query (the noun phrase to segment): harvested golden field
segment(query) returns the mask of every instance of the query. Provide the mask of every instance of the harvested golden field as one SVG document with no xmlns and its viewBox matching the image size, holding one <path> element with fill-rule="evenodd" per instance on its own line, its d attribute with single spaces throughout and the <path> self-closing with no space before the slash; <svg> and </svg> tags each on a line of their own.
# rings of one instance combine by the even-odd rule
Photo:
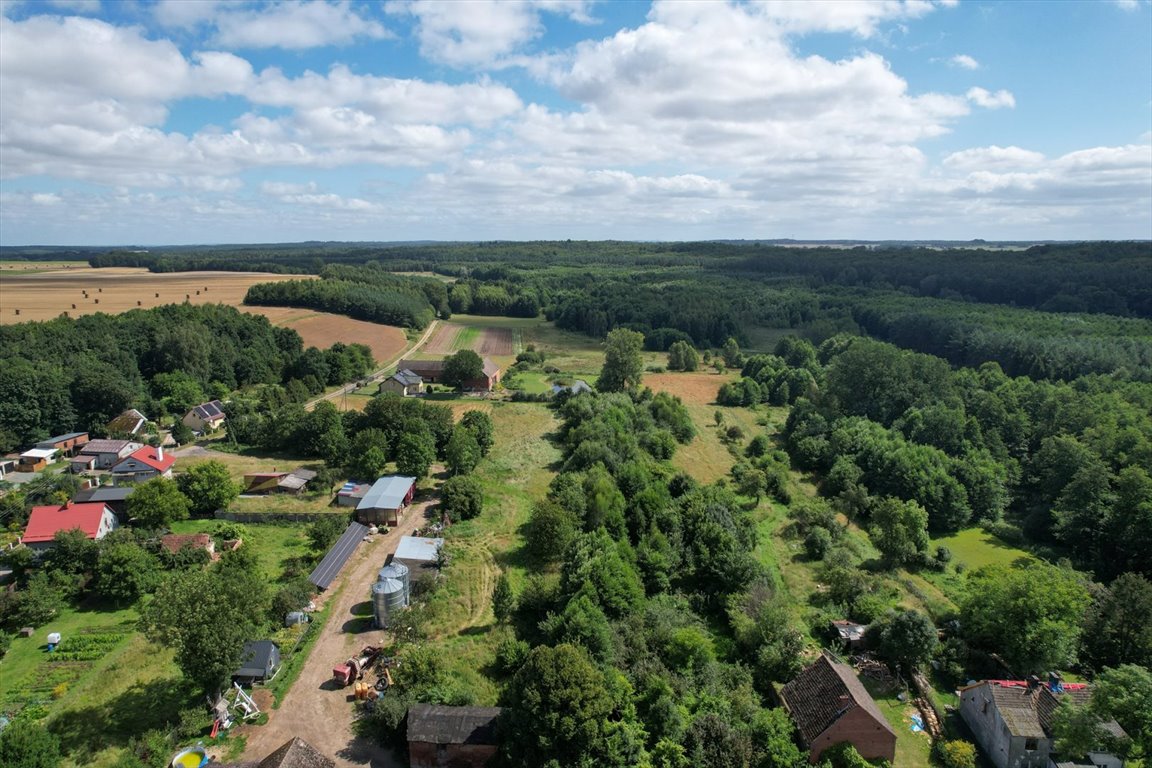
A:
<svg viewBox="0 0 1152 768">
<path fill-rule="evenodd" d="M 678 396 L 688 405 L 709 405 L 715 403 L 718 390 L 723 384 L 733 380 L 734 376 L 727 374 L 719 374 L 713 371 L 679 372 L 657 374 L 645 373 L 642 378 L 642 385 L 649 387 L 656 392 L 667 392 Z"/>
<path fill-rule="evenodd" d="M 137 308 L 146 308 L 187 301 L 193 304 L 220 303 L 239 307 L 248 288 L 255 283 L 308 278 L 310 276 L 236 272 L 208 272 L 152 273 L 142 268 L 100 268 L 77 267 L 43 272 L 0 271 L 0 323 L 11 323 L 51 319 L 65 313 L 73 317 L 101 312 L 116 314 Z"/>
<path fill-rule="evenodd" d="M 374 359 L 380 364 L 403 352 L 407 345 L 407 339 L 403 329 L 350 318 L 345 316 L 296 308 L 241 306 L 242 311 L 266 316 L 273 325 L 291 328 L 299 332 L 305 345 L 324 349 L 337 342 L 363 344 L 371 348 Z"/>
</svg>

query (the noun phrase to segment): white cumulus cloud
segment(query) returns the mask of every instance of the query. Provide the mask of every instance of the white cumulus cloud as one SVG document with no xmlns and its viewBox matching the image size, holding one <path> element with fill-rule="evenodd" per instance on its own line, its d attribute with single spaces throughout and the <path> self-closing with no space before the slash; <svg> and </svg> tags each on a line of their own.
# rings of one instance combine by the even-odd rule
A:
<svg viewBox="0 0 1152 768">
<path fill-rule="evenodd" d="M 976 70 L 980 68 L 979 62 L 971 56 L 966 54 L 956 54 L 949 60 L 951 64 L 957 67 L 968 70 Z"/>
<path fill-rule="evenodd" d="M 988 109 L 1009 108 L 1014 108 L 1016 104 L 1015 99 L 1012 93 L 1003 89 L 993 92 L 980 87 L 972 87 L 967 91 L 966 96 L 969 100 L 978 106 Z"/>
</svg>

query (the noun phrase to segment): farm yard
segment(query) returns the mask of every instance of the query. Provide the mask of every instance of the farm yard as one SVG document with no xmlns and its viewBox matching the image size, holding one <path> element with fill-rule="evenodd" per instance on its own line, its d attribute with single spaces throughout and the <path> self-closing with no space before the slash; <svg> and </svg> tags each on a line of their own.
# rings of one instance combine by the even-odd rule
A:
<svg viewBox="0 0 1152 768">
<path fill-rule="evenodd" d="M 152 273 L 142 268 L 113 267 L 96 269 L 79 267 L 42 272 L 32 270 L 5 272 L 0 283 L 0 324 L 52 319 L 64 313 L 74 317 L 101 312 L 115 314 L 138 308 L 149 308 L 167 304 L 188 302 L 194 304 L 219 303 L 239 307 L 249 287 L 255 283 L 307 278 L 309 276 L 235 272 Z"/>
</svg>

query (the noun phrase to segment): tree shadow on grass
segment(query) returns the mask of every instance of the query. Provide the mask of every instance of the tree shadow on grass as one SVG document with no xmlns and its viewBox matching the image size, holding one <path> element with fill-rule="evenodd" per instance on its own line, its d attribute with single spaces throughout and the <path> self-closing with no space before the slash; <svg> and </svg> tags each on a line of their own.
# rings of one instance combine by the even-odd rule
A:
<svg viewBox="0 0 1152 768">
<path fill-rule="evenodd" d="M 50 722 L 49 729 L 60 739 L 62 748 L 67 753 L 96 751 L 105 747 L 126 745 L 131 737 L 138 736 L 151 729 L 163 729 L 178 722 L 181 710 L 196 705 L 201 698 L 198 690 L 180 677 L 166 677 L 135 684 L 123 693 L 99 704 L 63 710 Z"/>
</svg>

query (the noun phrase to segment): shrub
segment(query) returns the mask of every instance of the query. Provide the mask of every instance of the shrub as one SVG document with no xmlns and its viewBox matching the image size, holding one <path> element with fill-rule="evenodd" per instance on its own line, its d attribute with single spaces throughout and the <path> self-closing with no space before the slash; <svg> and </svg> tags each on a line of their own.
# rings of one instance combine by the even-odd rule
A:
<svg viewBox="0 0 1152 768">
<path fill-rule="evenodd" d="M 971 743 L 961 740 L 940 740 L 935 744 L 933 752 L 936 759 L 943 768 L 974 768 L 976 761 L 976 753 L 975 748 Z"/>
<path fill-rule="evenodd" d="M 446 481 L 442 487 L 441 504 L 442 510 L 453 523 L 474 518 L 481 514 L 483 507 L 483 492 L 479 481 L 472 477 L 464 475 L 457 475 Z"/>
<path fill-rule="evenodd" d="M 832 537 L 830 533 L 827 529 L 820 527 L 814 527 L 809 532 L 804 541 L 805 549 L 806 553 L 811 560 L 822 560 L 830 547 L 832 542 Z"/>
</svg>

